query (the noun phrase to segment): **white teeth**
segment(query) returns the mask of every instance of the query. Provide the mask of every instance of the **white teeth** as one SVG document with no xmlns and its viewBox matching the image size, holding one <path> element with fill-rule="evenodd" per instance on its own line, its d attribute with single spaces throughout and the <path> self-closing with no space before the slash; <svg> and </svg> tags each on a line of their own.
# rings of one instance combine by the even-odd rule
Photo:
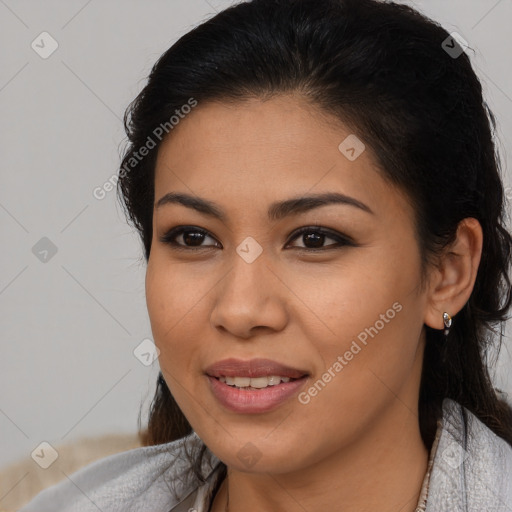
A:
<svg viewBox="0 0 512 512">
<path fill-rule="evenodd" d="M 286 377 L 272 376 L 268 376 L 270 377 L 267 377 L 269 387 L 270 386 L 276 385 L 279 384 L 283 379 L 283 382 L 288 382 L 290 379 Z"/>
<path fill-rule="evenodd" d="M 245 377 L 235 377 L 233 378 L 232 379 L 232 385 L 234 385 L 237 387 L 246 387 L 250 386 L 251 378 Z"/>
<path fill-rule="evenodd" d="M 252 378 L 250 380 L 250 385 L 251 387 L 260 389 L 269 386 L 270 384 L 268 377 L 262 376 L 264 377 Z"/>
<path fill-rule="evenodd" d="M 240 388 L 245 388 L 250 387 L 260 389 L 270 386 L 274 386 L 279 384 L 282 382 L 290 382 L 290 377 L 272 376 L 264 376 L 255 378 L 243 377 L 226 377 L 220 376 L 219 380 L 231 386 L 234 386 Z"/>
</svg>

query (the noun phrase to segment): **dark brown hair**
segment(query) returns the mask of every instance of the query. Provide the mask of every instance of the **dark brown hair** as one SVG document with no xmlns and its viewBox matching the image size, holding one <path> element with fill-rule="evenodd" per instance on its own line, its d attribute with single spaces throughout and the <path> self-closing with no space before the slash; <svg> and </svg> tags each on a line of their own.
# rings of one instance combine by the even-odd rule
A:
<svg viewBox="0 0 512 512">
<path fill-rule="evenodd" d="M 147 84 L 125 113 L 125 125 L 129 143 L 121 165 L 124 170 L 136 152 L 161 125 L 193 97 L 200 105 L 212 100 L 234 102 L 253 97 L 266 98 L 285 93 L 299 93 L 320 111 L 341 120 L 371 149 L 385 177 L 406 192 L 415 208 L 417 234 L 424 266 L 454 239 L 460 220 L 472 216 L 480 222 L 484 235 L 482 256 L 474 289 L 466 306 L 454 317 L 452 330 L 445 342 L 442 332 L 425 326 L 427 340 L 420 391 L 419 410 L 420 429 L 426 447 L 431 447 L 444 398 L 451 398 L 467 408 L 493 431 L 512 445 L 512 409 L 493 388 L 488 369 L 491 349 L 501 346 L 503 323 L 512 300 L 509 272 L 512 238 L 505 226 L 505 199 L 495 141 L 495 119 L 482 96 L 482 88 L 465 51 L 458 56 L 446 50 L 460 48 L 445 29 L 409 6 L 372 0 L 255 0 L 230 7 L 188 32 L 161 56 L 151 71 Z M 128 216 L 141 235 L 147 260 L 151 249 L 154 190 L 154 171 L 157 148 L 128 171 L 120 174 L 118 189 Z M 188 435 L 192 430 L 160 375 L 151 408 L 145 443 L 165 443 Z"/>
</svg>

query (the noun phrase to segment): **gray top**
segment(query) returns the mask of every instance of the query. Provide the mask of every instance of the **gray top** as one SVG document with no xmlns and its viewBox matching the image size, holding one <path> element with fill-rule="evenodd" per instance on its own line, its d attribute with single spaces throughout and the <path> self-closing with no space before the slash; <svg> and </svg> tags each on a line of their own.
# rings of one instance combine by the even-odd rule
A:
<svg viewBox="0 0 512 512">
<path fill-rule="evenodd" d="M 77 471 L 61 482 L 41 492 L 18 512 L 138 512 L 142 510 L 150 512 L 207 512 L 211 501 L 213 492 L 221 474 L 220 460 L 206 448 L 202 470 L 207 479 L 205 484 L 201 483 L 193 473 L 185 451 L 193 456 L 204 444 L 194 431 L 189 436 L 167 444 L 133 449 L 98 460 Z M 430 458 L 431 467 L 425 477 L 422 496 L 417 509 L 432 512 L 512 512 L 512 447 L 492 432 L 471 413 L 452 400 L 444 399 L 443 412 Z M 421 503 L 426 496 L 426 505 Z"/>
</svg>

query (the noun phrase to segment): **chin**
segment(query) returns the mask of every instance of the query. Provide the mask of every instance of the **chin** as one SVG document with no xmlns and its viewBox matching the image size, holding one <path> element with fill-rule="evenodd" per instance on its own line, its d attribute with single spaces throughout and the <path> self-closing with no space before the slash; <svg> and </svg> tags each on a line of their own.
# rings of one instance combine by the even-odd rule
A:
<svg viewBox="0 0 512 512">
<path fill-rule="evenodd" d="M 212 443 L 209 443 L 207 438 L 202 438 L 209 448 L 224 464 L 238 471 L 250 473 L 272 473 L 276 474 L 296 471 L 302 464 L 297 455 L 302 449 L 302 456 L 308 456 L 303 452 L 304 446 L 304 440 L 298 439 L 296 444 L 285 434 L 283 439 L 276 436 L 265 439 L 273 429 L 272 428 L 263 430 L 260 436 L 254 434 L 254 428 L 251 434 L 242 434 L 231 431 L 233 438 L 227 433 L 221 442 L 218 437 L 212 439 Z"/>
</svg>

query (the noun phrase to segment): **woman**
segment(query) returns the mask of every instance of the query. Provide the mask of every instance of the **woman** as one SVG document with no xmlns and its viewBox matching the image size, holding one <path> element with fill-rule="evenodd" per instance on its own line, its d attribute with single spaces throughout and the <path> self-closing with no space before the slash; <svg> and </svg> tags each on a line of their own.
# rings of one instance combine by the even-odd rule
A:
<svg viewBox="0 0 512 512">
<path fill-rule="evenodd" d="M 147 446 L 103 459 L 77 472 L 70 480 L 43 492 L 21 512 L 119 510 L 243 512 L 303 510 L 512 511 L 512 408 L 490 382 L 486 355 L 502 341 L 493 329 L 504 321 L 512 301 L 509 271 L 512 239 L 505 227 L 504 193 L 493 139 L 494 117 L 483 100 L 481 87 L 460 40 L 408 6 L 369 0 L 255 0 L 231 7 L 186 34 L 156 62 L 146 86 L 127 111 L 126 128 L 130 143 L 119 172 L 119 189 L 129 218 L 142 236 L 147 263 L 146 290 L 148 310 L 161 370 L 149 420 Z"/>
</svg>

